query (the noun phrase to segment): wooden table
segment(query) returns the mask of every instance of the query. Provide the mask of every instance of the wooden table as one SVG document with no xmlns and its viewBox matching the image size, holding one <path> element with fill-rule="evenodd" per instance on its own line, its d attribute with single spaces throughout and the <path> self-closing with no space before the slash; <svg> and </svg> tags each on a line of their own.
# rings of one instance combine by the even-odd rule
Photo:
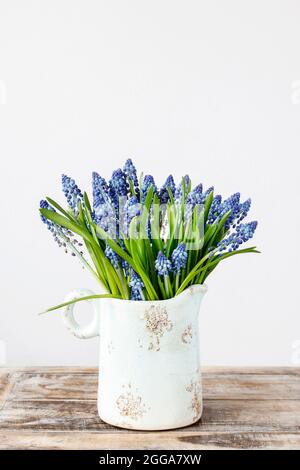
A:
<svg viewBox="0 0 300 470">
<path fill-rule="evenodd" d="M 241 369 L 229 368 L 203 368 L 204 411 L 201 421 L 189 427 L 177 430 L 156 432 L 129 431 L 115 428 L 104 423 L 98 418 L 96 404 L 97 382 L 97 371 L 93 368 L 55 368 L 0 369 L 0 449 L 177 449 L 225 449 L 229 448 L 266 449 L 278 448 L 287 449 L 300 449 L 300 370 L 296 368 L 245 368 Z"/>
</svg>

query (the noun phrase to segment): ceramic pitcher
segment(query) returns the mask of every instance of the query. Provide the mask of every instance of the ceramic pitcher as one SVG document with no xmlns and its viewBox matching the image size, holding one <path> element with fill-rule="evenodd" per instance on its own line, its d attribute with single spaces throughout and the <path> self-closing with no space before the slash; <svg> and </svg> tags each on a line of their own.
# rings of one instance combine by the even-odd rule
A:
<svg viewBox="0 0 300 470">
<path fill-rule="evenodd" d="M 82 327 L 75 321 L 73 313 L 75 303 L 63 309 L 63 321 L 77 338 L 90 338 L 99 335 L 99 369 L 98 410 L 100 418 L 107 423 L 120 427 L 143 430 L 162 430 L 186 426 L 198 421 L 202 413 L 202 394 L 199 349 L 199 315 L 200 305 L 207 288 L 202 285 L 195 285 L 188 288 L 179 295 L 171 299 L 158 301 L 136 301 L 106 298 L 89 300 L 93 304 L 94 316 L 88 325 Z M 93 294 L 90 290 L 81 289 L 72 292 L 66 297 L 66 301 Z"/>
</svg>

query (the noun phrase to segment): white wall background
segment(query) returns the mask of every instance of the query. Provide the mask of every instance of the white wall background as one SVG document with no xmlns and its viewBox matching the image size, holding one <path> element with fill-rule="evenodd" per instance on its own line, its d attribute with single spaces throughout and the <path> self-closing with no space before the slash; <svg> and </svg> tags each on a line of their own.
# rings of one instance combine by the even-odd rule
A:
<svg viewBox="0 0 300 470">
<path fill-rule="evenodd" d="M 244 199 L 251 195 L 253 201 L 252 218 L 260 221 L 255 241 L 264 254 L 239 257 L 223 264 L 209 279 L 209 290 L 202 309 L 202 359 L 204 364 L 263 365 L 279 364 L 292 365 L 300 362 L 299 263 L 300 58 L 300 3 L 296 0 L 230 0 L 224 1 L 158 0 L 64 0 L 34 1 L 0 0 L 0 92 L 1 270 L 0 358 L 7 365 L 92 364 L 97 363 L 97 340 L 81 341 L 71 337 L 63 327 L 58 312 L 38 318 L 37 312 L 62 300 L 73 287 L 95 288 L 93 281 L 77 262 L 59 250 L 40 221 L 37 210 L 40 198 L 48 194 L 61 201 L 60 176 L 63 171 L 74 177 L 82 188 L 90 188 L 91 171 L 96 170 L 107 177 L 131 155 L 139 170 L 155 174 L 158 184 L 172 171 L 176 179 L 188 172 L 195 183 L 214 184 L 217 191 L 227 195 L 240 190 Z"/>
</svg>

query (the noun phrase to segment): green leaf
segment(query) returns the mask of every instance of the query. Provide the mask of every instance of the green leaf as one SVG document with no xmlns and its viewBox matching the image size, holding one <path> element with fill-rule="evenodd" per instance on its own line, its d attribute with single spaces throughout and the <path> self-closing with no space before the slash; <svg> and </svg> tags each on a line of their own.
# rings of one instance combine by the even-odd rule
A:
<svg viewBox="0 0 300 470">
<path fill-rule="evenodd" d="M 255 248 L 257 247 L 251 247 L 247 248 L 238 250 L 235 250 L 229 253 L 225 253 L 224 255 L 212 258 L 207 265 L 206 265 L 204 270 L 199 278 L 200 283 L 204 282 L 207 277 L 218 264 L 223 260 L 235 255 L 249 253 L 261 253 Z"/>
<path fill-rule="evenodd" d="M 94 299 L 101 298 L 99 299 L 106 298 L 120 298 L 122 297 L 110 294 L 102 294 L 96 295 L 98 294 L 94 294 L 92 295 L 86 296 L 71 300 L 72 301 L 65 302 L 61 304 L 57 305 L 39 313 L 39 315 L 47 313 L 67 306 L 81 301 Z"/>
<path fill-rule="evenodd" d="M 91 206 L 88 196 L 86 192 L 84 192 L 84 204 L 86 209 L 87 207 L 87 209 L 91 214 Z"/>
<path fill-rule="evenodd" d="M 175 203 L 173 195 L 171 190 L 167 184 L 166 188 L 168 192 L 170 199 L 172 205 L 176 204 Z"/>
<path fill-rule="evenodd" d="M 143 210 L 141 216 L 139 217 L 140 221 L 140 232 L 141 238 L 148 238 L 147 228 L 147 224 L 150 214 L 150 209 L 152 202 L 153 197 L 154 189 L 153 185 L 151 185 L 146 196 L 146 198 L 143 206 Z"/>
<path fill-rule="evenodd" d="M 212 246 L 214 243 L 215 245 L 220 241 L 221 241 L 223 237 L 225 232 L 223 229 L 226 222 L 231 213 L 231 210 L 224 214 L 224 215 L 218 223 L 217 226 L 217 228 L 212 237 L 211 240 L 208 240 L 209 246 Z"/>
<path fill-rule="evenodd" d="M 41 214 L 46 218 L 51 221 L 60 226 L 68 229 L 75 233 L 76 233 L 89 241 L 93 243 L 93 238 L 89 232 L 83 227 L 77 223 L 73 222 L 67 218 L 57 213 L 47 209 L 40 209 Z"/>
<path fill-rule="evenodd" d="M 200 266 L 208 259 L 211 254 L 212 253 L 209 253 L 203 257 L 194 267 L 186 277 L 180 286 L 175 295 L 177 295 L 183 291 L 188 285 L 190 281 L 194 278 Z"/>
<path fill-rule="evenodd" d="M 213 199 L 214 195 L 213 191 L 211 191 L 208 195 L 205 202 L 204 209 L 204 224 L 206 224 L 209 212 Z"/>
<path fill-rule="evenodd" d="M 105 239 L 110 247 L 123 259 L 128 262 L 128 263 L 134 270 L 138 274 L 139 274 L 144 284 L 150 298 L 150 300 L 159 300 L 156 292 L 149 278 L 143 268 L 141 264 L 135 260 L 129 255 L 112 239 L 108 235 L 101 227 L 97 226 L 96 229 L 100 236 Z"/>
<path fill-rule="evenodd" d="M 59 211 L 68 218 L 73 221 L 77 221 L 76 220 L 74 215 L 69 213 L 65 210 L 57 203 L 52 199 L 50 197 L 46 197 L 46 199 L 49 203 L 51 205 L 56 209 Z"/>
</svg>

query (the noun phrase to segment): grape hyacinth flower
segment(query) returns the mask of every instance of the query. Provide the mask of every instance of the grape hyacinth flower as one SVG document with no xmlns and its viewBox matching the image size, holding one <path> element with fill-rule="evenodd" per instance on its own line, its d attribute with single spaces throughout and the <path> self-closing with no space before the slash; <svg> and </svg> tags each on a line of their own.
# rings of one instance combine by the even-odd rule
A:
<svg viewBox="0 0 300 470">
<path fill-rule="evenodd" d="M 207 221 L 208 224 L 212 224 L 214 221 L 218 219 L 220 210 L 219 209 L 222 199 L 221 195 L 215 195 L 213 199 L 208 216 Z"/>
<path fill-rule="evenodd" d="M 226 251 L 230 252 L 238 249 L 240 245 L 252 238 L 257 227 L 257 221 L 253 221 L 245 224 L 240 224 L 236 229 L 236 231 L 223 240 L 218 244 L 220 251 Z"/>
<path fill-rule="evenodd" d="M 239 224 L 247 215 L 250 209 L 251 205 L 251 199 L 249 198 L 244 202 L 240 204 L 239 213 L 238 219 L 236 223 Z"/>
<path fill-rule="evenodd" d="M 154 179 L 152 175 L 145 175 L 142 186 L 141 190 L 142 196 L 142 203 L 144 203 L 149 190 L 152 185 L 154 189 L 154 193 L 157 193 L 157 187 L 156 187 Z"/>
<path fill-rule="evenodd" d="M 199 202 L 198 200 L 197 204 L 205 204 L 206 200 L 210 193 L 214 191 L 214 187 L 209 187 L 204 193 L 203 191 L 199 198 Z"/>
<path fill-rule="evenodd" d="M 171 257 L 173 266 L 173 269 L 176 274 L 175 281 L 175 290 L 177 291 L 179 284 L 179 278 L 181 269 L 185 269 L 188 257 L 185 244 L 184 242 L 181 242 L 176 248 L 173 252 Z"/>
<path fill-rule="evenodd" d="M 184 182 L 185 188 L 185 193 L 187 194 L 189 190 L 189 185 L 190 187 L 191 181 L 189 175 L 185 175 L 182 182 L 181 180 L 175 191 L 174 197 L 175 201 L 180 202 L 181 202 L 182 198 L 182 194 L 183 184 Z"/>
<path fill-rule="evenodd" d="M 116 169 L 113 173 L 109 183 L 109 195 L 112 203 L 118 215 L 119 203 L 119 198 L 122 197 L 127 197 L 128 187 L 125 173 L 120 169 Z"/>
<path fill-rule="evenodd" d="M 203 187 L 202 184 L 198 184 L 188 195 L 188 196 L 193 204 L 201 204 L 202 198 Z"/>
<path fill-rule="evenodd" d="M 129 185 L 130 187 L 132 183 L 132 187 L 136 196 L 139 197 L 139 186 L 136 169 L 131 159 L 127 159 L 124 165 L 123 170 L 123 171 L 126 176 Z"/>
<path fill-rule="evenodd" d="M 203 204 L 202 199 L 202 184 L 199 184 L 187 195 L 185 204 L 184 213 L 185 224 L 189 221 L 192 215 L 193 210 L 196 205 L 201 205 Z"/>
<path fill-rule="evenodd" d="M 55 224 L 51 221 L 47 219 L 42 215 L 40 215 L 40 217 L 42 221 L 47 227 L 47 228 L 51 233 L 53 237 L 55 242 L 57 243 L 60 248 L 63 244 L 61 237 L 61 232 Z M 40 203 L 40 208 L 50 210 L 54 212 L 56 212 L 54 208 L 45 200 L 41 200 Z"/>
<path fill-rule="evenodd" d="M 129 198 L 125 204 L 124 209 L 123 231 L 125 236 L 128 237 L 129 235 L 129 230 L 130 224 L 132 220 L 135 216 L 140 216 L 141 214 L 141 205 L 138 200 L 136 196 L 133 196 Z"/>
<path fill-rule="evenodd" d="M 95 211 L 100 205 L 107 203 L 109 199 L 108 196 L 108 191 L 109 189 L 107 184 L 104 178 L 100 176 L 97 172 L 93 172 L 92 175 L 92 179 L 93 201 L 93 206 Z"/>
<path fill-rule="evenodd" d="M 165 256 L 165 254 L 160 251 L 159 250 L 155 264 L 155 268 L 159 276 L 163 277 L 164 283 L 164 287 L 167 295 L 168 297 L 173 296 L 171 282 L 170 284 L 169 272 L 172 272 L 172 264 L 170 260 Z"/>
<path fill-rule="evenodd" d="M 95 224 L 102 228 L 105 232 L 109 233 L 111 238 L 115 238 L 116 232 L 116 228 L 115 211 L 110 201 L 108 193 L 109 188 L 104 178 L 97 173 L 93 171 L 92 178 L 93 200 L 93 212 L 92 217 Z"/>
<path fill-rule="evenodd" d="M 129 275 L 131 267 L 130 267 L 129 263 L 122 258 L 120 258 L 121 264 L 125 277 L 127 277 Z M 125 244 L 123 239 L 122 238 L 119 240 L 121 248 L 122 248 L 125 252 L 126 250 Z"/>
<path fill-rule="evenodd" d="M 135 301 L 139 301 L 143 300 L 143 299 L 139 290 L 133 289 L 131 289 L 131 300 Z"/>
<path fill-rule="evenodd" d="M 80 201 L 82 204 L 83 196 L 80 190 L 73 179 L 72 179 L 66 175 L 62 174 L 62 188 L 65 195 L 70 208 L 71 208 L 75 215 L 78 215 L 78 205 Z"/>
<path fill-rule="evenodd" d="M 95 224 L 102 228 L 105 232 L 109 234 L 110 238 L 115 239 L 116 235 L 117 228 L 115 211 L 109 202 L 99 205 L 95 210 L 93 216 L 93 220 Z"/>
<path fill-rule="evenodd" d="M 163 204 L 167 204 L 170 198 L 169 193 L 167 189 L 168 187 L 173 196 L 174 196 L 176 189 L 175 183 L 172 175 L 169 175 L 160 190 L 159 195 L 160 203 Z"/>
<path fill-rule="evenodd" d="M 219 205 L 218 212 L 219 219 L 220 219 L 230 210 L 230 214 L 224 225 L 225 230 L 228 230 L 238 215 L 240 210 L 240 194 L 241 193 L 237 192 L 225 200 Z"/>
<path fill-rule="evenodd" d="M 144 286 L 144 284 L 141 279 L 132 268 L 131 271 L 131 275 L 129 283 L 129 286 L 132 288 L 131 293 L 131 299 L 134 300 L 144 300 L 143 290 Z"/>
<path fill-rule="evenodd" d="M 129 274 L 130 270 L 130 266 L 128 262 L 122 259 L 121 262 L 122 267 L 124 272 L 124 275 L 127 277 Z"/>
<path fill-rule="evenodd" d="M 172 270 L 172 265 L 170 260 L 160 251 L 159 252 L 157 258 L 155 262 L 155 267 L 158 273 L 158 275 L 163 276 L 167 276 L 170 270 L 171 272 Z"/>
<path fill-rule="evenodd" d="M 55 242 L 57 243 L 59 247 L 63 247 L 66 254 L 69 248 L 72 256 L 78 256 L 82 259 L 83 252 L 78 250 L 82 247 L 82 243 L 78 242 L 77 240 L 73 238 L 74 234 L 70 230 L 60 227 L 54 223 L 47 219 L 41 214 L 41 219 L 51 233 Z M 54 208 L 45 200 L 40 200 L 40 208 L 49 210 L 53 212 L 56 212 Z M 78 248 L 77 250 L 76 245 Z"/>
<path fill-rule="evenodd" d="M 112 249 L 107 243 L 104 253 L 109 260 L 112 265 L 115 269 L 119 269 L 120 258 L 119 257 Z"/>
<path fill-rule="evenodd" d="M 180 270 L 185 268 L 188 256 L 184 242 L 181 242 L 174 250 L 171 257 L 173 265 L 174 270 L 177 274 Z"/>
<path fill-rule="evenodd" d="M 74 180 L 62 174 L 62 188 L 68 203 L 65 209 L 49 198 L 40 202 L 40 210 L 41 218 L 58 245 L 79 258 L 84 267 L 89 270 L 109 296 L 116 298 L 151 301 L 168 299 L 178 295 L 193 284 L 203 284 L 220 261 L 236 253 L 258 253 L 255 246 L 239 247 L 252 238 L 257 226 L 257 221 L 247 223 L 246 217 L 251 207 L 251 199 L 241 201 L 238 191 L 225 199 L 218 195 L 214 195 L 214 188 L 210 187 L 204 191 L 201 183 L 192 188 L 190 176 L 185 175 L 176 187 L 172 174 L 168 176 L 160 188 L 156 186 L 153 176 L 149 174 L 139 180 L 135 166 L 129 157 L 112 175 L 107 181 L 96 172 L 92 172 L 92 208 L 86 193 L 81 192 Z M 80 245 L 75 239 L 78 234 L 86 244 L 88 259 L 79 249 Z M 150 194 L 154 195 L 150 202 Z"/>
</svg>

